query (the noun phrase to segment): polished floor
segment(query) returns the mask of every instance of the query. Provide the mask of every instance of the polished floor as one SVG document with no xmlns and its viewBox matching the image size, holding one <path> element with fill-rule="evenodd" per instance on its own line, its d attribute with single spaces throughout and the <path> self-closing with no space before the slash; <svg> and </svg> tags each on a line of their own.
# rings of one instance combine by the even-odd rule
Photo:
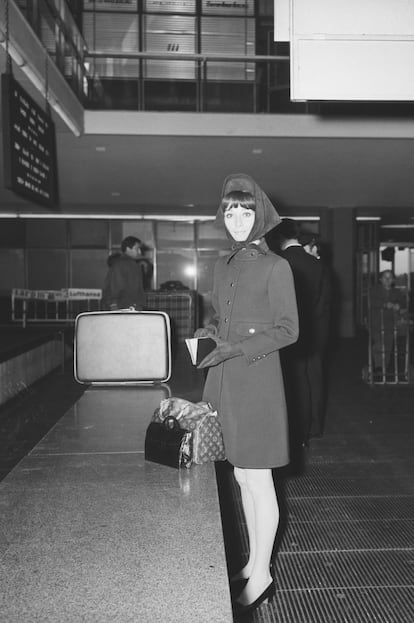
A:
<svg viewBox="0 0 414 623">
<path fill-rule="evenodd" d="M 365 349 L 361 341 L 345 340 L 331 357 L 330 385 L 324 438 L 312 441 L 306 453 L 302 470 L 297 474 L 275 473 L 282 510 L 282 518 L 274 565 L 277 587 L 274 603 L 260 607 L 251 617 L 251 622 L 260 623 L 412 623 L 414 619 L 414 386 L 368 386 L 361 379 L 361 369 L 364 363 Z M 222 485 L 231 497 L 239 532 L 228 537 L 231 565 L 234 569 L 240 561 L 237 551 L 247 552 L 247 537 L 237 490 L 227 472 Z"/>
<path fill-rule="evenodd" d="M 0 621 L 7 623 L 75 623 L 79 621 L 103 623 L 174 622 L 186 620 L 191 603 L 200 623 L 232 623 L 232 612 L 216 478 L 213 462 L 182 471 L 144 460 L 145 432 L 156 406 L 172 393 L 195 399 L 194 390 L 201 391 L 203 375 L 193 368 L 188 358 L 174 363 L 179 374 L 167 384 L 153 386 L 87 387 L 80 395 L 68 374 L 50 376 L 45 380 L 54 391 L 54 400 L 48 401 L 55 423 L 45 435 L 34 437 L 34 427 L 22 426 L 17 445 L 10 434 L 2 452 L 10 448 L 9 467 L 12 459 L 18 462 L 0 483 Z M 45 387 L 31 387 L 32 397 L 15 409 L 15 414 L 39 423 L 44 420 L 49 393 Z M 65 379 L 74 403 L 68 408 L 63 403 Z M 24 441 L 32 448 L 20 461 L 16 449 Z M 3 422 L 14 420 L 12 414 L 3 409 Z"/>
<path fill-rule="evenodd" d="M 271 604 L 263 606 L 249 618 L 254 623 L 412 623 L 414 619 L 414 480 L 413 476 L 414 386 L 368 386 L 360 377 L 366 353 L 359 340 L 343 340 L 331 356 L 327 414 L 324 438 L 313 440 L 305 454 L 302 468 L 294 472 L 286 470 L 275 473 L 282 513 L 274 566 L 277 584 L 276 598 Z M 125 464 L 115 479 L 108 467 L 102 471 L 102 454 L 124 452 L 133 450 L 130 424 L 114 433 L 106 418 L 92 417 L 93 421 L 73 420 L 75 407 L 81 403 L 83 416 L 91 419 L 87 406 L 91 392 L 75 383 L 69 369 L 63 374 L 55 373 L 0 409 L 1 446 L 0 467 L 2 476 L 13 476 L 22 466 L 21 460 L 30 453 L 31 460 L 40 463 L 55 454 L 55 474 L 49 474 L 41 499 L 47 508 L 41 516 L 45 522 L 56 510 L 56 501 L 67 495 L 66 506 L 76 505 L 75 479 L 89 460 L 95 474 L 106 474 L 109 490 L 132 488 L 130 466 Z M 247 552 L 247 537 L 237 489 L 227 464 L 219 463 L 217 470 L 228 569 L 231 573 L 241 563 Z M 95 612 L 76 610 L 78 617 L 69 615 L 53 619 L 53 613 L 43 617 L 37 605 L 35 617 L 31 616 L 30 603 L 36 597 L 27 592 L 26 610 L 15 619 L 11 613 L 20 611 L 3 601 L 8 608 L 5 623 L 43 621 L 59 623 L 110 621 L 149 623 L 155 620 L 150 607 L 141 615 L 130 611 L 137 603 L 130 599 L 124 610 L 113 618 L 99 617 L 99 604 L 94 603 Z M 103 542 L 105 529 L 101 526 L 100 549 L 93 551 L 87 544 L 92 531 L 79 517 L 70 537 L 80 540 L 82 547 L 75 548 L 73 558 L 65 556 L 67 585 L 64 594 L 68 604 L 79 601 L 79 581 L 73 575 L 77 562 L 84 580 L 85 561 L 98 565 L 100 555 L 105 566 L 109 564 Z M 23 572 L 8 581 L 5 575 L 11 555 L 25 557 L 31 570 L 36 548 L 24 552 L 25 534 L 20 534 L 21 549 L 9 550 L 10 534 L 31 528 L 26 517 L 25 525 L 3 528 L 1 536 L 3 582 L 11 596 L 10 581 L 27 582 Z M 172 392 L 196 401 L 200 397 L 202 378 L 190 369 L 176 370 Z M 189 601 L 187 621 L 217 623 L 227 620 L 227 603 L 222 614 L 204 602 L 202 612 Z M 202 496 L 211 484 L 207 478 L 206 483 L 199 482 L 193 489 L 195 497 Z M 163 615 L 154 607 L 159 623 L 174 622 L 171 612 Z M 83 496 L 79 503 L 78 515 L 89 514 Z M 117 586 L 129 580 L 126 571 L 116 567 L 120 576 Z M 123 547 L 129 534 L 128 525 L 121 523 Z M 124 515 L 111 504 L 117 522 Z M 50 568 L 45 577 L 57 588 Z M 50 593 L 44 581 L 40 586 L 44 597 Z M 227 586 L 223 586 L 222 602 L 227 602 Z M 39 526 L 40 534 L 50 536 L 51 531 Z M 173 501 L 176 509 L 185 486 Z M 101 426 L 98 439 L 94 431 L 98 419 Z M 159 481 L 157 485 L 165 490 L 171 484 Z M 19 496 L 12 497 L 7 502 L 18 505 Z M 197 584 L 201 596 L 205 591 L 203 584 Z M 129 518 L 135 509 L 130 507 L 125 510 Z M 212 511 L 204 504 L 202 514 Z M 126 570 L 130 570 L 131 561 L 128 556 Z M 119 460 L 128 462 L 130 453 Z M 192 526 L 191 538 L 198 538 Z M 59 541 L 59 531 L 54 536 Z"/>
</svg>

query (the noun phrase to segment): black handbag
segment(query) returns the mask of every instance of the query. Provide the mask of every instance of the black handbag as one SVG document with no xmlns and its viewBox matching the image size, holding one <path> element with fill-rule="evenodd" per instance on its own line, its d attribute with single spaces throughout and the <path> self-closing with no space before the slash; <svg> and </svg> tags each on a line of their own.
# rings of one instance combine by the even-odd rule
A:
<svg viewBox="0 0 414 623">
<path fill-rule="evenodd" d="M 192 435 L 190 431 L 180 428 L 178 421 L 175 417 L 169 416 L 162 422 L 151 422 L 147 429 L 145 439 L 145 459 L 154 462 L 176 468 L 184 466 L 188 469 L 191 465 L 191 439 Z"/>
</svg>

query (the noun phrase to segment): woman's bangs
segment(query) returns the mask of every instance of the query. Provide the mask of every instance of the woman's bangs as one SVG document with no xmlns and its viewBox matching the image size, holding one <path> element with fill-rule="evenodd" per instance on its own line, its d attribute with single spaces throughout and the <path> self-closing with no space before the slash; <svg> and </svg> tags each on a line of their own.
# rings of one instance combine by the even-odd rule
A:
<svg viewBox="0 0 414 623">
<path fill-rule="evenodd" d="M 255 211 L 256 207 L 255 200 L 254 196 L 250 193 L 241 191 L 232 191 L 223 197 L 221 205 L 223 212 L 228 210 L 239 205 L 243 208 L 248 209 Z"/>
</svg>

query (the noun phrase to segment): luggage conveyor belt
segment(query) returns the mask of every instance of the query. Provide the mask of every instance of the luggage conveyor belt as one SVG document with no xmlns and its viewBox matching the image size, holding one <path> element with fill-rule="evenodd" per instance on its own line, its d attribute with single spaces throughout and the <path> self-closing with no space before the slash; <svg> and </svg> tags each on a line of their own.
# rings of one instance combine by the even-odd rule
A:
<svg viewBox="0 0 414 623">
<path fill-rule="evenodd" d="M 56 622 L 94 621 L 105 622 L 170 622 L 196 620 L 200 623 L 225 623 L 233 621 L 214 464 L 209 463 L 186 470 L 177 470 L 145 461 L 143 452 L 145 430 L 152 412 L 170 389 L 164 386 L 88 389 L 66 414 L 0 484 L 2 569 L 2 618 L 9 623 L 29 621 Z"/>
</svg>

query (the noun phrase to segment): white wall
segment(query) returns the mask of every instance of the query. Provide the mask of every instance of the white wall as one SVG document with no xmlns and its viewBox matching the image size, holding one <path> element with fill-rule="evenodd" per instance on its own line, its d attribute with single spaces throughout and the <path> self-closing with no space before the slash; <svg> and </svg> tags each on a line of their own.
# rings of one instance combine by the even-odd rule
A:
<svg viewBox="0 0 414 623">
<path fill-rule="evenodd" d="M 275 0 L 275 40 L 291 40 L 291 100 L 409 101 L 414 100 L 414 7 L 413 0 L 319 0 L 291 0 L 288 7 L 288 0 Z"/>
</svg>

